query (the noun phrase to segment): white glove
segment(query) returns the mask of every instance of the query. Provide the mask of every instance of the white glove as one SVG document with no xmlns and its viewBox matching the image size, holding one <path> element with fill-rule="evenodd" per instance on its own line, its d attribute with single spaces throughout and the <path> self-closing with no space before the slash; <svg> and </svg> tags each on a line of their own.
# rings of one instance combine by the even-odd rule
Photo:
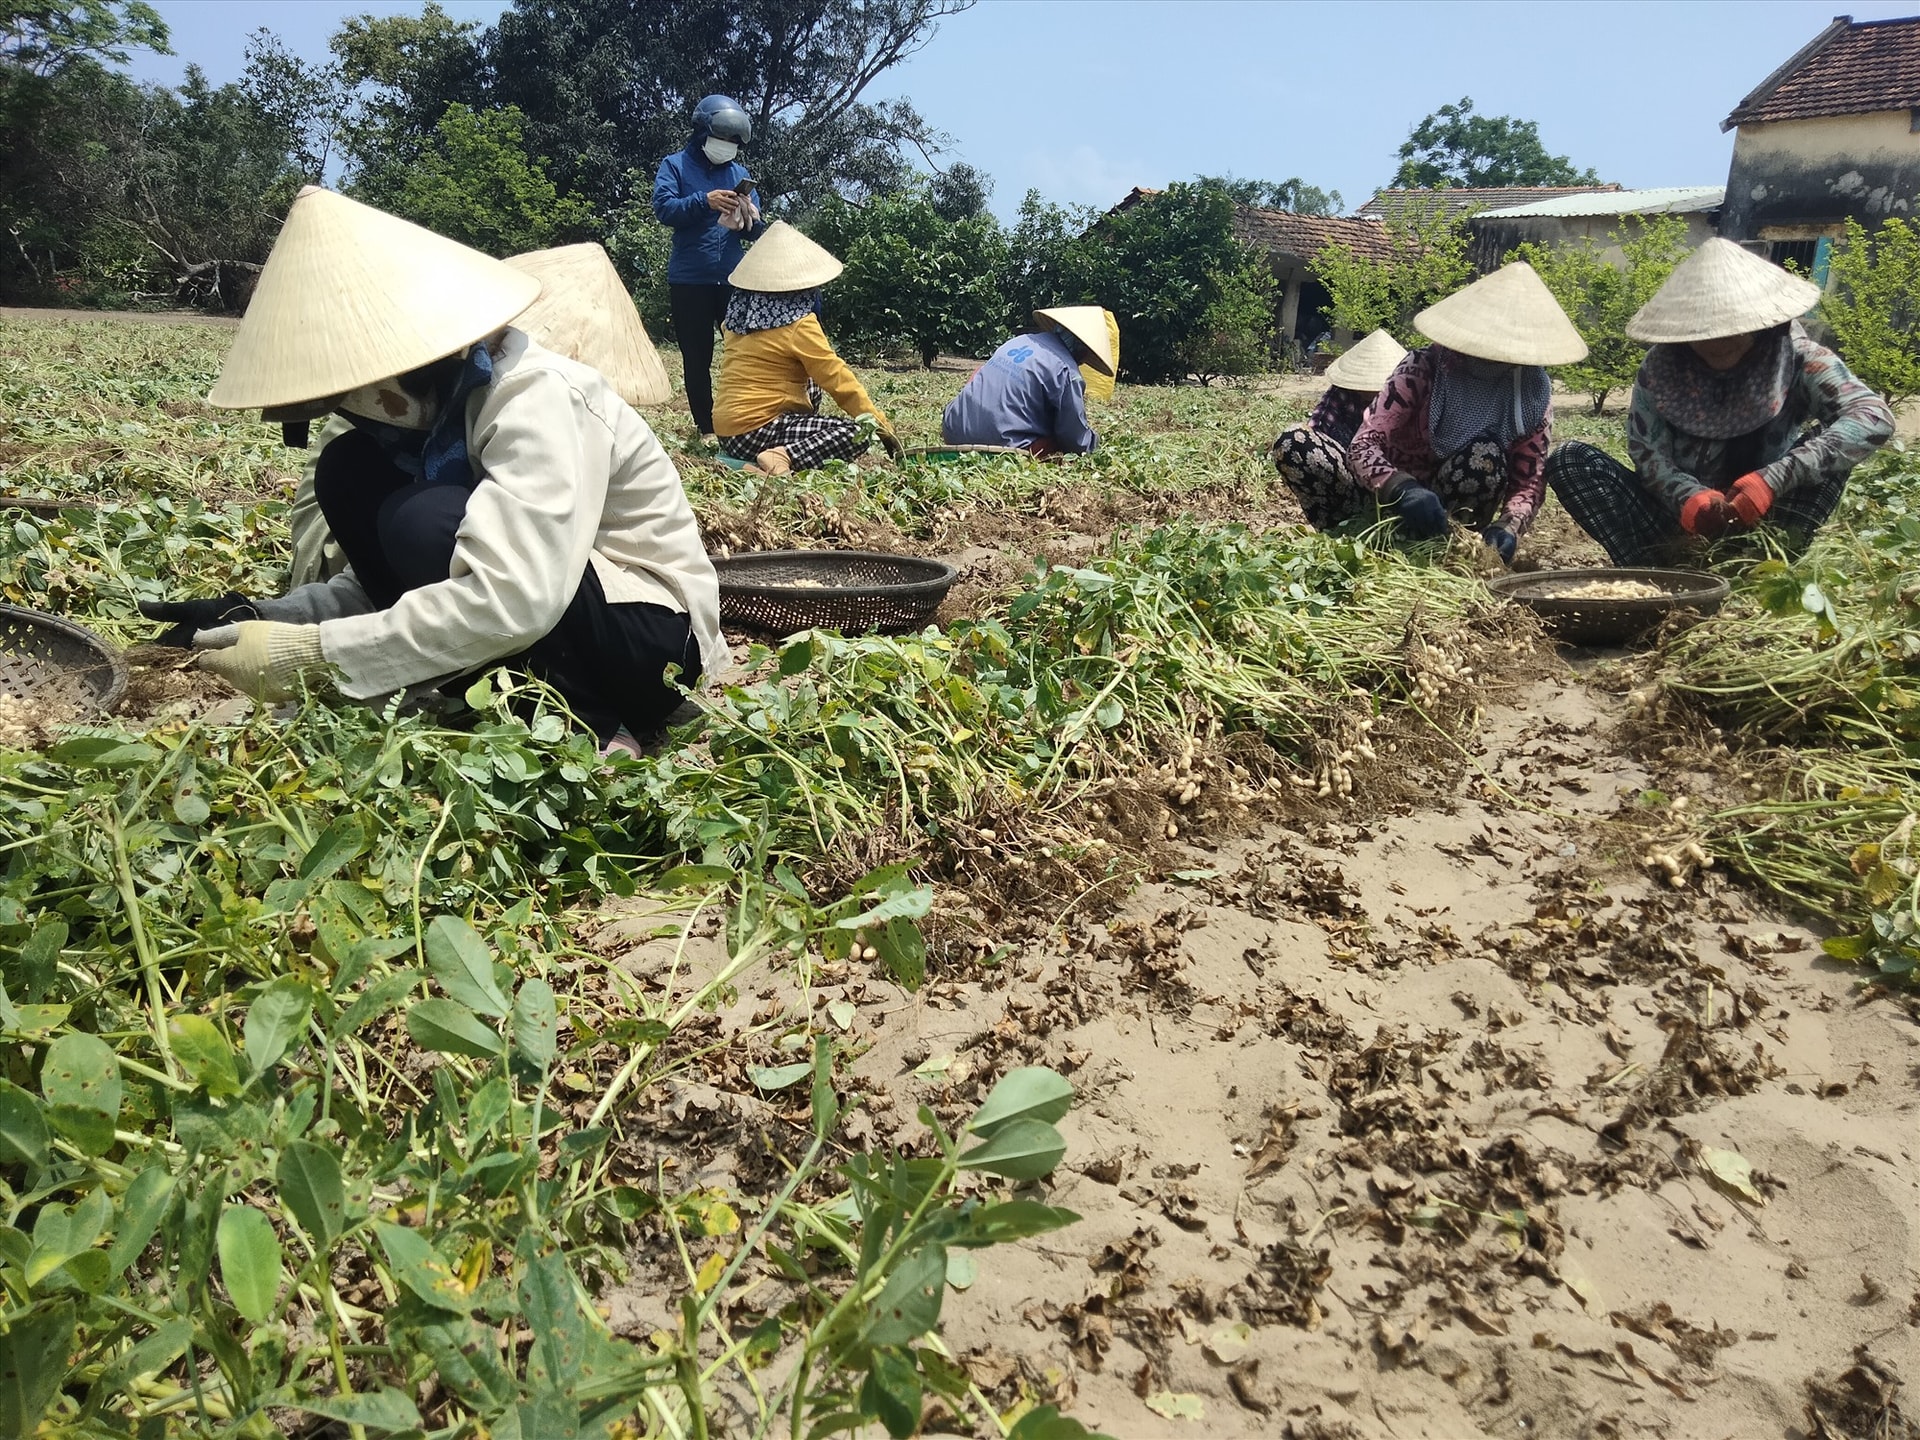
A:
<svg viewBox="0 0 1920 1440">
<path fill-rule="evenodd" d="M 202 652 L 196 662 L 197 668 L 216 675 L 257 700 L 271 702 L 289 699 L 301 693 L 303 679 L 312 684 L 327 668 L 318 625 L 254 620 L 201 630 L 194 636 L 194 648 Z"/>
</svg>

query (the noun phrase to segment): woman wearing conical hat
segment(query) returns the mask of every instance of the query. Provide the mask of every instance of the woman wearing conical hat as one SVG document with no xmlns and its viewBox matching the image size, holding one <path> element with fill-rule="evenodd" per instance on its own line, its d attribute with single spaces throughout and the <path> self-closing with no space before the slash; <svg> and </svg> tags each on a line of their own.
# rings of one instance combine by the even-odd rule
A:
<svg viewBox="0 0 1920 1440">
<path fill-rule="evenodd" d="M 1086 454 L 1094 450 L 1098 437 L 1087 420 L 1085 368 L 1108 377 L 1116 372 L 1107 312 L 1095 305 L 1044 308 L 1034 312 L 1036 330 L 1011 337 L 978 367 L 943 413 L 942 438 L 946 444 L 1015 447 L 1040 455 L 1052 453 Z"/>
<path fill-rule="evenodd" d="M 316 465 L 315 495 L 349 568 L 278 599 L 221 598 L 141 607 L 152 618 L 174 622 L 164 641 L 200 649 L 199 665 L 261 699 L 282 699 L 330 681 L 349 699 L 370 700 L 507 661 L 549 682 L 604 743 L 656 728 L 703 672 L 712 675 L 728 658 L 718 625 L 718 584 L 675 469 L 650 429 L 599 372 L 545 350 L 508 324 L 540 294 L 534 277 L 420 228 L 327 191 L 309 188 L 293 204 L 210 398 L 213 404 L 293 424 L 341 414 L 352 428 L 326 445 Z"/>
<path fill-rule="evenodd" d="M 1579 361 L 1588 347 L 1535 272 L 1524 263 L 1515 261 L 1416 314 L 1414 326 L 1434 344 L 1407 354 L 1370 405 L 1349 449 L 1349 465 L 1360 491 L 1387 509 L 1411 539 L 1445 537 L 1456 519 L 1472 529 L 1509 564 L 1544 495 L 1543 469 L 1551 428 L 1551 383 L 1544 366 Z"/>
<path fill-rule="evenodd" d="M 1309 524 L 1318 529 L 1329 529 L 1351 515 L 1356 491 L 1348 460 L 1348 449 L 1370 405 L 1408 352 L 1386 331 L 1378 328 L 1342 353 L 1325 372 L 1329 385 L 1305 423 L 1282 432 L 1269 450 L 1277 469 L 1300 504 Z"/>
<path fill-rule="evenodd" d="M 855 419 L 871 414 L 883 444 L 896 455 L 900 448 L 886 418 L 828 340 L 816 314 L 820 289 L 845 268 L 837 258 L 785 222 L 774 222 L 733 271 L 723 331 L 724 344 L 714 406 L 714 426 L 723 452 L 775 475 L 814 468 L 832 459 L 853 460 L 866 451 L 869 441 L 861 435 Z M 844 416 L 822 415 L 817 408 L 816 388 L 838 402 Z"/>
<path fill-rule="evenodd" d="M 603 247 L 589 242 L 513 255 L 504 262 L 541 280 L 541 294 L 514 322 L 514 327 L 544 348 L 598 370 L 628 404 L 636 407 L 663 403 L 672 396 L 669 378 L 630 295 Z M 292 548 L 289 580 L 292 588 L 330 577 L 345 568 L 345 558 L 326 525 L 313 489 L 318 457 L 330 442 L 353 428 L 338 411 L 323 428 L 309 454 L 288 515 Z M 303 428 L 296 448 L 308 447 Z"/>
<path fill-rule="evenodd" d="M 1819 288 L 1725 239 L 1709 239 L 1682 263 L 1626 327 L 1629 337 L 1652 344 L 1635 381 L 1626 437 L 1631 469 L 1592 446 L 1572 441 L 1554 452 L 1547 477 L 1562 504 L 1618 565 L 1660 564 L 1683 554 L 1699 540 L 1772 522 L 1802 543 L 1833 513 L 1852 469 L 1891 437 L 1894 422 L 1888 405 L 1851 374 L 1838 355 L 1809 339 L 1798 321 L 1821 298 Z"/>
</svg>

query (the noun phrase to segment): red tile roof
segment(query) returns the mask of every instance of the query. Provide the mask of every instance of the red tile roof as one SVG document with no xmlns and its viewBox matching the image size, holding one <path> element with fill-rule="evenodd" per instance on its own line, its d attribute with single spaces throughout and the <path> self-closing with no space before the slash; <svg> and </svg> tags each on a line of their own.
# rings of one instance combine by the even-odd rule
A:
<svg viewBox="0 0 1920 1440">
<path fill-rule="evenodd" d="M 1774 72 L 1736 106 L 1721 128 L 1728 129 L 1741 124 L 1908 109 L 1920 105 L 1920 16 L 1857 24 L 1842 15 Z"/>
<path fill-rule="evenodd" d="M 1310 259 L 1330 244 L 1342 244 L 1363 258 L 1391 259 L 1392 251 L 1386 226 L 1377 220 L 1305 215 L 1272 209 L 1236 206 L 1235 229 L 1240 239 L 1272 253 Z"/>
<path fill-rule="evenodd" d="M 1392 188 L 1380 190 L 1354 213 L 1356 217 L 1377 220 L 1387 219 L 1412 204 L 1438 202 L 1450 217 L 1469 210 L 1506 208 L 1564 197 L 1618 191 L 1622 187 L 1616 183 L 1558 187 L 1532 186 L 1425 188 Z"/>
</svg>

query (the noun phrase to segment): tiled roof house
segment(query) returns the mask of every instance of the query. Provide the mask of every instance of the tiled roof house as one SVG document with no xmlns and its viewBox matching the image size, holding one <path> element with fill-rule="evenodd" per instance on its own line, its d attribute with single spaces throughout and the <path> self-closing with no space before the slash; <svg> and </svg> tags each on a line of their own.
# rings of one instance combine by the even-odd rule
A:
<svg viewBox="0 0 1920 1440">
<path fill-rule="evenodd" d="M 1841 234 L 1847 217 L 1873 227 L 1887 217 L 1920 214 L 1920 16 L 1862 23 L 1841 15 L 1737 104 L 1722 126 L 1737 133 L 1720 224 L 1723 236 L 1764 248 L 1775 258 L 1811 261 L 1819 241 Z"/>
</svg>

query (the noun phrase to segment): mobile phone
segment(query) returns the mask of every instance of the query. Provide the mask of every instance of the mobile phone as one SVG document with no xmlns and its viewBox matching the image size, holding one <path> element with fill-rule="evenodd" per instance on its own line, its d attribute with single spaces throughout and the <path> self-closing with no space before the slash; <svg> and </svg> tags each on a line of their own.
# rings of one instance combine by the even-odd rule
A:
<svg viewBox="0 0 1920 1440">
<path fill-rule="evenodd" d="M 757 182 L 750 177 L 741 179 L 733 188 L 735 193 L 743 197 L 747 196 L 754 188 Z"/>
</svg>

